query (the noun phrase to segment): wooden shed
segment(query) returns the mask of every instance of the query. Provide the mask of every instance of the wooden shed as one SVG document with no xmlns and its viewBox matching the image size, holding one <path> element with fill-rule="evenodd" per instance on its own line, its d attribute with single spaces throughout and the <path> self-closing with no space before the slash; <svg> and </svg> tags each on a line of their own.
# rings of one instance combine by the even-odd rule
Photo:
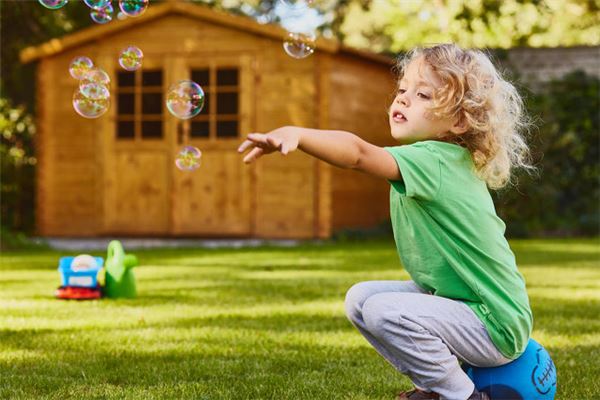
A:
<svg viewBox="0 0 600 400">
<path fill-rule="evenodd" d="M 286 30 L 189 3 L 174 1 L 150 6 L 143 16 L 92 27 L 20 52 L 22 63 L 37 61 L 37 153 L 36 222 L 39 235 L 76 237 L 120 235 L 147 236 L 294 238 L 327 238 L 337 229 L 377 226 L 388 217 L 388 183 L 361 174 L 331 167 L 302 153 L 266 157 L 248 167 L 235 150 L 247 132 L 265 132 L 284 125 L 349 130 L 376 144 L 391 144 L 386 112 L 394 90 L 393 59 L 342 47 L 335 41 L 319 39 L 315 54 L 299 61 L 288 56 L 281 47 Z M 85 55 L 111 75 L 111 109 L 102 117 L 88 121 L 73 111 L 72 97 L 78 83 L 67 73 L 72 58 Z M 169 114 L 163 101 L 169 85 L 183 79 L 191 79 L 202 85 L 206 94 L 206 106 L 198 116 L 185 122 Z M 174 159 L 183 144 L 194 145 L 203 151 L 202 166 L 194 172 L 183 172 L 174 167 Z M 117 64 L 120 50 L 134 44 L 145 52 L 142 69 L 127 73 Z"/>
</svg>

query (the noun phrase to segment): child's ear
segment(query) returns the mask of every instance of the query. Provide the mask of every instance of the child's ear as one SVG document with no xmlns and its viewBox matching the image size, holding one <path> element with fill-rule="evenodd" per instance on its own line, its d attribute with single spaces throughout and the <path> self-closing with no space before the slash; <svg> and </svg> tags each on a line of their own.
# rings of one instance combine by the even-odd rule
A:
<svg viewBox="0 0 600 400">
<path fill-rule="evenodd" d="M 453 125 L 450 130 L 453 133 L 459 135 L 464 133 L 469 129 L 468 125 L 465 120 L 464 117 L 460 116 L 455 121 Z"/>
</svg>

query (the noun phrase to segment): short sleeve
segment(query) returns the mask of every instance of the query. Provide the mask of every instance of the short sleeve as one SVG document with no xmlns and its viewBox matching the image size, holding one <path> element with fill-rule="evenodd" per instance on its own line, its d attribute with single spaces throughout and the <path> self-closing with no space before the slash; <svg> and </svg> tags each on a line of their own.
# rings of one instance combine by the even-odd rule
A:
<svg viewBox="0 0 600 400">
<path fill-rule="evenodd" d="M 438 152 L 425 144 L 419 143 L 414 144 L 384 148 L 393 156 L 397 163 L 402 177 L 402 181 L 389 181 L 394 189 L 405 196 L 423 200 L 432 200 L 437 194 L 441 185 L 441 158 Z"/>
</svg>

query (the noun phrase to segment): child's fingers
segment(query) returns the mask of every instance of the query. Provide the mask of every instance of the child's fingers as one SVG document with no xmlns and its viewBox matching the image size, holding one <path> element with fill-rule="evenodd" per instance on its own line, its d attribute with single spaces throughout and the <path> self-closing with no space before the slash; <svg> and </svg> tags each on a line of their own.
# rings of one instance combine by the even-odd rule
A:
<svg viewBox="0 0 600 400">
<path fill-rule="evenodd" d="M 281 144 L 281 148 L 280 151 L 283 155 L 287 155 L 289 151 L 289 145 L 285 142 Z"/>
<path fill-rule="evenodd" d="M 251 133 L 247 135 L 247 139 L 255 143 L 268 144 L 267 138 L 268 136 L 264 134 L 256 133 Z"/>
<path fill-rule="evenodd" d="M 282 145 L 282 140 L 271 136 L 266 136 L 266 140 L 268 144 L 277 149 Z"/>
<path fill-rule="evenodd" d="M 250 147 L 254 145 L 254 143 L 253 142 L 249 140 L 245 140 L 238 148 L 238 152 L 242 153 Z"/>
<path fill-rule="evenodd" d="M 256 147 L 253 149 L 244 157 L 243 162 L 246 163 L 250 163 L 254 161 L 258 158 L 263 155 L 263 149 L 259 147 Z"/>
</svg>

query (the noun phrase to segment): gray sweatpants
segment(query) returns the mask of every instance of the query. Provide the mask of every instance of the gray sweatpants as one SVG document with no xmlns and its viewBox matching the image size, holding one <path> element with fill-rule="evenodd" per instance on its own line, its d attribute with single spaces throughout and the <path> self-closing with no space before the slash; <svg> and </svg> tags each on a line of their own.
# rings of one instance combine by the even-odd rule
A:
<svg viewBox="0 0 600 400">
<path fill-rule="evenodd" d="M 493 343 L 485 327 L 473 311 L 463 302 L 429 294 L 412 281 L 369 281 L 358 283 L 351 287 L 346 295 L 345 304 L 346 314 L 350 320 L 383 357 L 400 372 L 408 376 L 418 389 L 439 393 L 442 399 L 457 400 L 466 400 L 474 390 L 474 384 L 462 370 L 458 361 L 463 361 L 475 366 L 486 367 L 503 365 L 511 361 L 500 353 Z"/>
</svg>

